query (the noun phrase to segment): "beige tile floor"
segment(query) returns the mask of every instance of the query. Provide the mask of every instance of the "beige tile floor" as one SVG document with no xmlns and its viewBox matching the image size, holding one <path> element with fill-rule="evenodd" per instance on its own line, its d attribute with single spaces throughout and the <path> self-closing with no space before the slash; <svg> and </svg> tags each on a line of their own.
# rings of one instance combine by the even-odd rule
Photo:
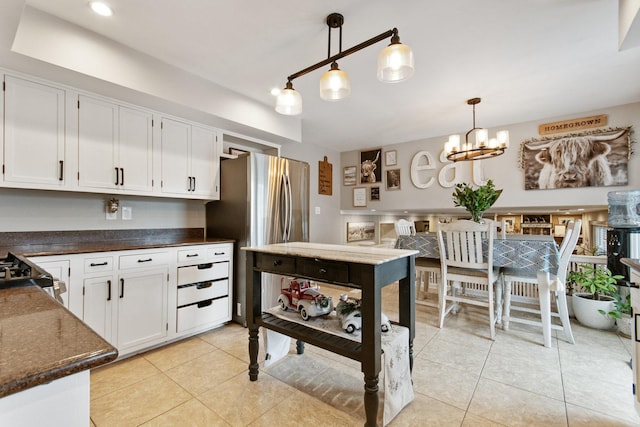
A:
<svg viewBox="0 0 640 427">
<path fill-rule="evenodd" d="M 543 348 L 540 329 L 514 324 L 509 331 L 498 330 L 496 340 L 490 341 L 486 313 L 479 308 L 465 307 L 456 316 L 448 317 L 444 328 L 438 330 L 436 309 L 417 306 L 413 373 L 415 399 L 389 425 L 398 426 L 640 426 L 640 418 L 634 410 L 631 391 L 630 341 L 610 332 L 591 330 L 573 322 L 576 345 L 566 343 L 561 333 L 554 335 L 553 348 Z M 258 382 L 248 380 L 247 329 L 233 323 L 209 332 L 96 369 L 91 374 L 91 421 L 93 426 L 360 426 L 364 424 L 363 382 L 358 363 L 307 344 L 304 356 L 297 356 L 294 348 L 285 359 L 266 369 L 262 367 Z M 397 305 L 393 286 L 384 291 L 384 310 L 393 320 Z"/>
</svg>

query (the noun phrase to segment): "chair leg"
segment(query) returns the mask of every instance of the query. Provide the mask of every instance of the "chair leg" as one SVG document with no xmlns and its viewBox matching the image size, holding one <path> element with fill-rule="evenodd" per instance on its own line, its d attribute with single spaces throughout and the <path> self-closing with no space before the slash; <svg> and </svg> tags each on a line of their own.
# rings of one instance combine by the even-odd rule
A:
<svg viewBox="0 0 640 427">
<path fill-rule="evenodd" d="M 496 324 L 500 326 L 502 325 L 503 303 L 503 278 L 501 274 L 496 284 L 496 295 L 495 299 L 496 309 Z"/>
<path fill-rule="evenodd" d="M 502 324 L 503 330 L 509 330 L 510 312 L 510 307 L 511 293 L 512 283 L 509 279 L 504 281 L 503 298 L 503 309 Z"/>
<path fill-rule="evenodd" d="M 548 285 L 546 286 L 539 284 L 538 290 L 539 296 L 539 300 L 544 342 L 544 347 L 552 347 L 551 342 L 551 319 L 550 296 L 550 291 Z"/>
<path fill-rule="evenodd" d="M 447 284 L 443 279 L 439 285 L 439 290 L 438 295 L 439 301 L 438 306 L 439 304 L 439 328 L 443 328 L 444 318 L 446 314 L 446 302 Z"/>
<path fill-rule="evenodd" d="M 488 288 L 489 298 L 488 302 L 489 306 L 489 312 L 490 332 L 491 340 L 495 340 L 495 324 L 494 299 L 494 295 L 493 288 L 494 284 L 489 284 L 487 288 Z"/>
<path fill-rule="evenodd" d="M 556 298 L 556 303 L 565 335 L 568 342 L 575 344 L 574 336 L 573 336 L 569 318 L 568 311 L 566 296 L 564 290 L 562 291 L 555 292 Z"/>
</svg>

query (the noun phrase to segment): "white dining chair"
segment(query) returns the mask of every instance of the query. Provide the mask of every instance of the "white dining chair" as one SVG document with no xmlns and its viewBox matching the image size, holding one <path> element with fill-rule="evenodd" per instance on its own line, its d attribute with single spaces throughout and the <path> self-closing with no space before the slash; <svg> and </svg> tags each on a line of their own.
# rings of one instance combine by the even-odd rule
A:
<svg viewBox="0 0 640 427">
<path fill-rule="evenodd" d="M 544 344 L 545 347 L 551 347 L 551 329 L 563 330 L 567 342 L 575 343 L 571 328 L 568 312 L 565 285 L 566 277 L 570 258 L 579 238 L 581 226 L 581 220 L 568 222 L 565 234 L 559 249 L 559 259 L 557 276 L 542 272 L 530 272 L 519 269 L 506 268 L 502 270 L 504 292 L 503 315 L 502 321 L 504 330 L 508 330 L 510 321 L 542 327 Z M 522 305 L 512 304 L 511 291 L 513 282 L 533 284 L 538 286 L 538 308 Z M 539 320 L 534 317 L 511 316 L 511 311 L 517 311 L 525 313 L 533 313 L 539 315 Z M 557 312 L 551 312 L 551 295 L 553 295 Z M 552 322 L 552 317 L 559 317 L 561 324 L 557 325 Z"/>
<path fill-rule="evenodd" d="M 421 305 L 433 307 L 438 307 L 438 303 L 430 301 L 427 297 L 430 289 L 437 295 L 438 289 L 438 283 L 440 271 L 440 265 L 439 260 L 420 257 L 416 257 L 415 261 L 416 283 L 416 294 L 415 303 Z M 404 219 L 399 219 L 394 224 L 397 236 L 407 235 L 412 236 L 416 234 L 415 225 L 413 221 L 409 221 Z"/>
<path fill-rule="evenodd" d="M 394 222 L 395 231 L 397 236 L 408 235 L 412 236 L 416 234 L 415 225 L 413 221 L 403 219 L 399 219 Z"/>
<path fill-rule="evenodd" d="M 438 242 L 440 250 L 441 278 L 439 289 L 439 304 L 440 308 L 439 327 L 443 328 L 445 317 L 453 310 L 457 310 L 458 303 L 465 303 L 487 307 L 489 314 L 490 335 L 491 339 L 495 339 L 495 315 L 494 286 L 499 286 L 499 270 L 493 267 L 493 243 L 495 234 L 492 230 L 493 225 L 488 222 L 478 223 L 467 220 L 460 220 L 447 224 L 438 223 Z M 486 287 L 486 292 L 474 292 L 467 288 L 466 284 L 475 284 Z M 447 307 L 447 300 L 452 302 Z"/>
</svg>

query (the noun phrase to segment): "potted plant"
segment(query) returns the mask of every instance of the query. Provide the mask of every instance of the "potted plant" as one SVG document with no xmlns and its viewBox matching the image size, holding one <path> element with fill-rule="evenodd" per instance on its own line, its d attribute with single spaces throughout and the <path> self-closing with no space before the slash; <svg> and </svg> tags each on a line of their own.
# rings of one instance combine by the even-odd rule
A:
<svg viewBox="0 0 640 427">
<path fill-rule="evenodd" d="M 626 337 L 631 337 L 631 320 L 632 322 L 631 314 L 632 310 L 630 300 L 630 294 L 627 293 L 625 297 L 618 293 L 616 291 L 613 295 L 614 301 L 614 310 L 607 312 L 601 311 L 600 314 L 614 319 L 620 334 Z"/>
<path fill-rule="evenodd" d="M 468 183 L 457 183 L 453 195 L 454 206 L 463 206 L 471 215 L 473 221 L 480 222 L 483 212 L 490 208 L 498 198 L 503 190 L 496 190 L 492 180 L 488 180 L 486 184 L 481 186 L 474 190 Z"/>
<path fill-rule="evenodd" d="M 613 327 L 615 322 L 615 317 L 606 315 L 615 311 L 615 300 L 614 296 L 617 292 L 617 280 L 623 277 L 619 275 L 612 275 L 611 271 L 604 266 L 594 266 L 584 265 L 578 270 L 569 272 L 567 276 L 567 280 L 578 288 L 584 289 L 588 292 L 573 292 L 573 308 L 575 316 L 581 324 L 597 329 L 609 329 Z"/>
</svg>

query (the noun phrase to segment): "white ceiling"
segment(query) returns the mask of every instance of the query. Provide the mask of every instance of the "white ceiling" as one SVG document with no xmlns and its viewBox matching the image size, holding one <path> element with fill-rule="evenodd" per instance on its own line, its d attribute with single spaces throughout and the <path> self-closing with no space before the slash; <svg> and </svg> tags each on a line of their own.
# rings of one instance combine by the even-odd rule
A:
<svg viewBox="0 0 640 427">
<path fill-rule="evenodd" d="M 618 2 L 611 0 L 443 0 L 435 1 L 413 0 L 393 1 L 383 0 L 269 0 L 106 0 L 115 13 L 111 18 L 101 18 L 90 11 L 87 0 L 25 0 L 28 5 L 71 22 L 268 105 L 275 103 L 269 89 L 285 86 L 287 76 L 327 57 L 327 27 L 324 18 L 333 11 L 344 14 L 343 50 L 396 26 L 402 41 L 414 50 L 416 73 L 409 81 L 397 84 L 381 84 L 375 77 L 376 58 L 386 41 L 338 61 L 341 68 L 351 76 L 352 93 L 349 99 L 333 103 L 321 101 L 317 92 L 322 69 L 294 80 L 294 87 L 303 94 L 302 141 L 345 151 L 463 132 L 471 127 L 471 109 L 465 102 L 469 97 L 482 97 L 482 103 L 477 106 L 477 124 L 489 128 L 565 115 L 574 116 L 586 111 L 640 101 L 640 46 L 618 50 Z"/>
</svg>

